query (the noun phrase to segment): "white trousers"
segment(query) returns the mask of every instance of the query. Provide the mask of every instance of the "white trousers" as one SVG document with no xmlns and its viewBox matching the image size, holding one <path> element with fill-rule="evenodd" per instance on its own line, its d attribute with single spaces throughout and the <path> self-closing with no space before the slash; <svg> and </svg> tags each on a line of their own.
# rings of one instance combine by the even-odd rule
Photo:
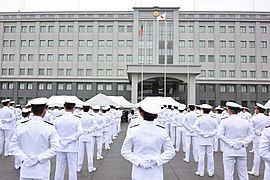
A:
<svg viewBox="0 0 270 180">
<path fill-rule="evenodd" d="M 179 151 L 180 149 L 181 143 L 182 141 L 183 148 L 183 152 L 185 152 L 186 143 L 185 134 L 185 129 L 184 131 L 183 127 L 177 127 L 176 130 L 176 150 Z"/>
<path fill-rule="evenodd" d="M 213 148 L 216 153 L 218 150 L 218 146 L 219 148 L 218 144 L 219 146 L 219 139 L 216 137 L 214 137 L 214 147 Z"/>
<path fill-rule="evenodd" d="M 265 168 L 264 175 L 264 179 L 262 180 L 270 180 L 270 174 L 269 176 L 270 172 L 270 163 L 265 162 Z"/>
<path fill-rule="evenodd" d="M 205 155 L 206 153 L 207 165 L 207 171 L 209 175 L 213 175 L 214 173 L 214 163 L 213 150 L 213 146 L 211 145 L 198 145 L 199 160 L 198 163 L 198 172 L 200 175 L 204 175 L 205 159 Z"/>
<path fill-rule="evenodd" d="M 165 123 L 165 129 L 168 135 L 170 135 L 170 124 Z"/>
<path fill-rule="evenodd" d="M 93 143 L 94 145 L 96 141 L 97 149 L 97 158 L 98 158 L 102 156 L 102 144 L 103 136 L 102 135 L 100 136 L 93 136 L 93 141 L 94 139 Z"/>
<path fill-rule="evenodd" d="M 189 160 L 190 156 L 190 155 L 191 141 L 192 143 L 193 149 L 193 153 L 194 161 L 198 161 L 198 152 L 196 140 L 196 137 L 194 136 L 187 135 L 186 138 L 186 142 L 185 155 L 185 159 Z"/>
<path fill-rule="evenodd" d="M 170 134 L 171 140 L 173 144 L 174 145 L 175 145 L 176 135 L 176 126 L 172 126 L 171 124 L 170 129 Z"/>
<path fill-rule="evenodd" d="M 85 147 L 86 147 L 86 151 L 88 162 L 88 171 L 91 171 L 93 168 L 93 164 L 94 148 L 94 144 L 92 139 L 88 141 L 85 141 L 79 140 L 79 149 L 78 156 L 77 169 L 81 169 L 83 164 L 84 154 Z"/>
<path fill-rule="evenodd" d="M 259 142 L 253 142 L 253 148 L 254 156 L 253 163 L 253 167 L 251 171 L 255 174 L 259 174 L 259 171 L 261 159 L 259 153 Z"/>
<path fill-rule="evenodd" d="M 109 148 L 109 146 L 110 142 L 109 144 L 110 132 L 108 131 L 104 131 L 103 134 L 103 142 L 105 145 L 105 149 L 108 148 Z"/>
<path fill-rule="evenodd" d="M 118 119 L 117 128 L 117 132 L 118 134 L 121 130 L 121 118 Z"/>
<path fill-rule="evenodd" d="M 0 156 L 2 153 L 4 148 L 4 154 L 5 156 L 9 155 L 9 146 L 13 133 L 13 129 L 4 129 L 6 130 L 0 129 Z"/>
<path fill-rule="evenodd" d="M 233 180 L 234 174 L 234 166 L 236 163 L 236 167 L 238 174 L 239 180 L 248 180 L 247 165 L 247 157 L 245 156 L 236 156 L 238 157 L 232 156 L 223 156 L 224 174 L 224 180 Z"/>
<path fill-rule="evenodd" d="M 113 129 L 112 133 L 113 139 L 115 139 L 117 135 L 117 123 L 116 121 L 113 125 Z"/>
<path fill-rule="evenodd" d="M 56 167 L 55 176 L 55 180 L 64 180 L 64 176 L 65 172 L 66 164 L 68 164 L 68 170 L 69 180 L 77 180 L 77 173 L 76 169 L 77 163 L 77 159 L 78 153 L 72 152 L 58 152 L 56 158 Z"/>
</svg>

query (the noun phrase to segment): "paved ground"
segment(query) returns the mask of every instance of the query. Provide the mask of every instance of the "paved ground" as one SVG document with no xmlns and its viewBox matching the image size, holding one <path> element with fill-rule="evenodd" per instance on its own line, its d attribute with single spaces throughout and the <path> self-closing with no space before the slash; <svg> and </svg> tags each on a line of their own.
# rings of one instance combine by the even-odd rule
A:
<svg viewBox="0 0 270 180">
<path fill-rule="evenodd" d="M 78 173 L 78 180 L 130 180 L 131 168 L 131 164 L 127 161 L 121 157 L 120 152 L 121 146 L 125 136 L 127 124 L 122 125 L 123 130 L 120 134 L 118 138 L 111 147 L 111 150 L 103 152 L 104 160 L 94 160 L 94 166 L 98 169 L 93 173 L 88 173 L 85 159 L 83 168 L 81 173 Z M 203 177 L 199 177 L 195 175 L 195 172 L 197 167 L 197 163 L 193 162 L 187 163 L 183 162 L 184 154 L 185 153 L 179 152 L 170 162 L 164 165 L 164 180 L 223 180 L 223 174 L 222 153 L 215 153 L 215 176 L 211 178 L 207 176 Z M 0 180 L 15 180 L 19 179 L 19 171 L 13 168 L 13 157 L 6 157 L 0 156 Z M 265 164 L 261 163 L 261 175 L 257 178 L 250 176 L 250 180 L 263 180 L 263 173 L 264 165 Z M 51 179 L 54 180 L 55 164 L 55 160 L 53 160 L 51 170 Z M 249 154 L 248 161 L 248 169 L 251 169 L 253 156 L 250 152 Z M 238 177 L 234 178 L 238 180 Z M 66 179 L 68 179 L 66 175 Z"/>
</svg>

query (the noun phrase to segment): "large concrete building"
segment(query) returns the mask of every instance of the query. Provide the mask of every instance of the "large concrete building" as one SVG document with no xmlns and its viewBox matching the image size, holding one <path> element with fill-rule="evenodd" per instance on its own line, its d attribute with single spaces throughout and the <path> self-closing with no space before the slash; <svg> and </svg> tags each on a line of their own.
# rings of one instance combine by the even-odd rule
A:
<svg viewBox="0 0 270 180">
<path fill-rule="evenodd" d="M 132 11 L 63 12 L 24 12 L 0 13 L 0 76 L 1 80 L 0 97 L 5 98 L 10 97 L 19 103 L 24 104 L 30 99 L 39 96 L 64 95 L 76 95 L 84 101 L 100 92 L 109 95 L 120 95 L 133 102 L 137 101 L 146 96 L 170 96 L 180 102 L 187 103 L 208 103 L 214 105 L 224 105 L 226 101 L 235 101 L 245 106 L 253 106 L 256 101 L 265 103 L 270 96 L 270 83 L 269 78 L 270 62 L 270 12 L 183 12 L 177 7 L 137 7 Z M 157 16 L 164 14 L 166 12 L 166 19 L 157 21 Z"/>
</svg>

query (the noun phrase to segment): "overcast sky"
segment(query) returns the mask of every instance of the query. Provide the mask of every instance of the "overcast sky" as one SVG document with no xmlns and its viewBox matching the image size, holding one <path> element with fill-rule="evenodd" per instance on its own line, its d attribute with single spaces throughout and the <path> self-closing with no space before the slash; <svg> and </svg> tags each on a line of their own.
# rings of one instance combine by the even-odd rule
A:
<svg viewBox="0 0 270 180">
<path fill-rule="evenodd" d="M 180 10 L 186 11 L 190 11 L 194 10 L 203 11 L 218 11 L 222 10 L 229 11 L 270 11 L 270 0 L 6 0 L 0 0 L 0 12 L 23 11 L 75 11 L 79 10 L 84 11 L 96 11 L 100 10 L 105 11 L 131 11 L 133 6 L 140 7 L 138 6 L 146 7 L 150 6 L 175 7 L 180 7 Z M 196 2 L 194 7 L 194 1 Z"/>
</svg>

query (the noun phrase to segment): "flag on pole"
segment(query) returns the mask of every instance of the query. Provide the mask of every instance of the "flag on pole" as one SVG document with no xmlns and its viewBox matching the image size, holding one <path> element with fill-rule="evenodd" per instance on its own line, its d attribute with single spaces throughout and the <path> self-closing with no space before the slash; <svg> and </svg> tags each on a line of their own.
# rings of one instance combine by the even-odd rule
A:
<svg viewBox="0 0 270 180">
<path fill-rule="evenodd" d="M 144 35 L 143 23 L 140 27 L 139 31 L 138 32 L 139 37 L 140 36 Z"/>
<path fill-rule="evenodd" d="M 157 21 L 167 20 L 166 19 L 166 12 L 161 15 L 157 17 Z"/>
</svg>

